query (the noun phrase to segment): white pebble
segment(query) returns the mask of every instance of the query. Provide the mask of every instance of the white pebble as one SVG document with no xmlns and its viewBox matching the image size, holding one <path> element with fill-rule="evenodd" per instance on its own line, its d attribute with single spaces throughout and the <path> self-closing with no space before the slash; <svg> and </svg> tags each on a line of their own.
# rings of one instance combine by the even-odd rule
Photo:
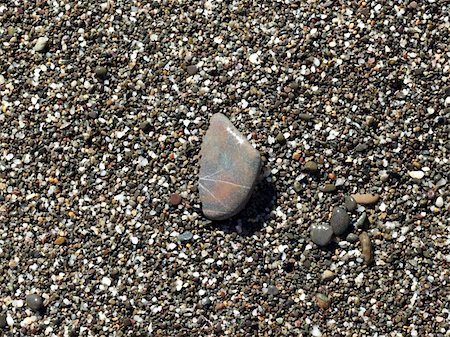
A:
<svg viewBox="0 0 450 337">
<path fill-rule="evenodd" d="M 423 178 L 425 173 L 422 171 L 409 171 L 408 174 L 409 174 L 411 178 L 420 180 L 421 179 Z"/>
<path fill-rule="evenodd" d="M 12 326 L 14 325 L 14 321 L 12 317 L 11 316 L 7 316 L 7 322 L 8 326 Z"/>
<path fill-rule="evenodd" d="M 443 207 L 444 203 L 444 201 L 442 197 L 440 195 L 436 200 L 435 205 L 437 205 L 435 206 L 439 208 Z"/>
<path fill-rule="evenodd" d="M 131 240 L 132 244 L 137 245 L 139 240 L 138 239 L 137 237 L 131 237 Z"/>
<path fill-rule="evenodd" d="M 319 330 L 318 326 L 313 326 L 311 333 L 312 336 L 317 337 L 321 337 L 322 335 L 321 331 Z"/>
<path fill-rule="evenodd" d="M 172 242 L 173 243 L 169 243 L 167 246 L 167 250 L 172 251 L 170 250 L 174 250 L 177 246 L 177 244 Z"/>
<path fill-rule="evenodd" d="M 250 63 L 255 64 L 259 64 L 260 62 L 258 53 L 254 53 L 250 55 L 249 58 Z"/>
<path fill-rule="evenodd" d="M 111 280 L 107 277 L 103 277 L 101 281 L 102 284 L 109 287 L 111 284 Z"/>
</svg>

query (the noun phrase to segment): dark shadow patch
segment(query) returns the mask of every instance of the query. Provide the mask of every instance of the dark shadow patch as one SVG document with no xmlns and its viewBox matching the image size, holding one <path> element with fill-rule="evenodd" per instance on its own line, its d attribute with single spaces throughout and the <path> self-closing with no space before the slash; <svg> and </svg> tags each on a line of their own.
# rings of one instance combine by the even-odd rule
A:
<svg viewBox="0 0 450 337">
<path fill-rule="evenodd" d="M 263 178 L 257 184 L 248 203 L 242 211 L 229 219 L 218 221 L 211 221 L 211 226 L 226 233 L 231 233 L 236 232 L 240 235 L 245 236 L 250 236 L 262 229 L 264 223 L 270 218 L 270 214 L 276 205 L 277 193 L 274 184 Z"/>
</svg>

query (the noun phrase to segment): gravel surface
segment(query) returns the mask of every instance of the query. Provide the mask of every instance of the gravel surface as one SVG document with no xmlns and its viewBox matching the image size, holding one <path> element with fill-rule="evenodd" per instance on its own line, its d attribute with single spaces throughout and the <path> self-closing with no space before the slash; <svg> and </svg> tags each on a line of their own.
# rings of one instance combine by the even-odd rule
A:
<svg viewBox="0 0 450 337">
<path fill-rule="evenodd" d="M 450 100 L 449 1 L 443 1 L 168 1 L 25 1 L 6 0 L 0 3 L 0 335 L 71 336 L 450 336 L 450 219 Z M 198 191 L 199 149 L 212 113 L 223 112 L 262 155 L 263 167 L 254 193 L 243 213 L 221 223 L 208 221 L 202 214 Z M 326 247 L 319 247 L 310 240 L 310 226 L 328 226 L 333 207 L 350 207 L 348 234 L 334 237 Z M 350 194 L 360 205 L 349 205 Z"/>
</svg>

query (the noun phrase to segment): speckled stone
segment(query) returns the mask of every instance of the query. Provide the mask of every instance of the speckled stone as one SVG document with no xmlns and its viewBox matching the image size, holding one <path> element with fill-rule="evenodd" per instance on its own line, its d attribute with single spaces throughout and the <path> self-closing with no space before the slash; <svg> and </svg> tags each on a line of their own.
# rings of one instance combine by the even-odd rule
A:
<svg viewBox="0 0 450 337">
<path fill-rule="evenodd" d="M 347 229 L 350 222 L 350 218 L 347 212 L 344 208 L 340 207 L 335 207 L 332 212 L 331 221 L 330 219 L 330 224 L 333 230 L 334 234 L 339 235 L 343 234 Z"/>
<path fill-rule="evenodd" d="M 199 182 L 199 189 L 203 212 L 205 216 L 213 220 L 221 220 L 226 219 L 236 214 L 244 208 L 253 190 L 261 165 L 260 154 L 232 124 L 227 117 L 222 114 L 218 113 L 212 116 L 209 127 L 203 140 L 201 151 Z"/>
<path fill-rule="evenodd" d="M 324 224 L 313 224 L 312 226 L 311 224 L 310 234 L 311 240 L 315 243 L 320 246 L 326 246 L 331 240 L 333 234 L 333 230 L 330 225 Z"/>
<path fill-rule="evenodd" d="M 43 300 L 41 296 L 36 294 L 31 294 L 26 296 L 26 303 L 30 309 L 31 309 L 34 311 L 39 311 L 43 310 L 44 306 Z"/>
</svg>

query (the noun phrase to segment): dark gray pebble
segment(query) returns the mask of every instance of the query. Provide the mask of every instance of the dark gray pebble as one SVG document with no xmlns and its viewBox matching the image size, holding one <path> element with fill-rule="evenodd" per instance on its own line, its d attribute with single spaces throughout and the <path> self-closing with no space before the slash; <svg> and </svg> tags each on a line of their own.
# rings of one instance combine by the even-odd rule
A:
<svg viewBox="0 0 450 337">
<path fill-rule="evenodd" d="M 186 67 L 186 70 L 189 75 L 193 75 L 197 73 L 198 71 L 198 70 L 197 66 L 193 65 L 190 65 Z"/>
<path fill-rule="evenodd" d="M 43 300 L 41 296 L 36 294 L 31 294 L 26 296 L 26 303 L 30 309 L 31 309 L 34 311 L 41 311 L 44 307 L 44 305 Z"/>
<path fill-rule="evenodd" d="M 299 114 L 298 117 L 302 120 L 309 121 L 313 119 L 314 117 L 314 116 L 309 114 L 303 113 Z"/>
<path fill-rule="evenodd" d="M 278 133 L 278 135 L 276 137 L 276 141 L 281 144 L 285 144 L 286 142 L 286 140 L 283 134 L 284 133 Z"/>
<path fill-rule="evenodd" d="M 144 132 L 146 133 L 150 131 L 151 129 L 151 123 L 149 121 L 145 121 L 140 124 L 140 129 Z"/>
<path fill-rule="evenodd" d="M 359 239 L 358 235 L 357 235 L 353 233 L 349 233 L 346 237 L 346 241 L 350 242 L 351 243 L 356 243 Z"/>
<path fill-rule="evenodd" d="M 355 200 L 352 196 L 346 196 L 344 202 L 345 206 L 349 212 L 353 212 L 357 207 L 357 204 Z"/>
<path fill-rule="evenodd" d="M 311 240 L 315 243 L 320 246 L 324 246 L 328 244 L 331 240 L 333 234 L 333 230 L 330 225 L 324 224 L 313 224 L 312 226 L 311 224 L 310 234 Z"/>
<path fill-rule="evenodd" d="M 91 110 L 90 112 L 89 110 L 88 116 L 93 119 L 99 118 L 98 117 L 98 113 L 95 111 Z"/>
<path fill-rule="evenodd" d="M 106 77 L 108 71 L 106 67 L 102 66 L 97 66 L 95 69 L 95 75 L 100 78 L 102 78 Z"/>
<path fill-rule="evenodd" d="M 332 216 L 330 222 L 331 226 L 333 230 L 334 234 L 339 235 L 343 234 L 347 229 L 349 225 L 350 221 L 350 218 L 347 212 L 344 208 L 340 207 L 335 207 L 332 212 Z"/>
<path fill-rule="evenodd" d="M 364 143 L 359 143 L 355 148 L 354 150 L 357 152 L 363 152 L 367 150 L 368 149 L 368 145 Z"/>
<path fill-rule="evenodd" d="M 354 225 L 355 229 L 358 229 L 363 227 L 367 219 L 367 215 L 365 211 L 358 219 L 355 223 Z"/>
<path fill-rule="evenodd" d="M 279 292 L 278 288 L 272 285 L 271 285 L 269 286 L 268 286 L 267 290 L 267 294 L 270 295 L 277 295 Z"/>
<path fill-rule="evenodd" d="M 5 314 L 0 314 L 0 329 L 2 329 L 6 327 L 7 325 L 7 318 Z"/>
</svg>

